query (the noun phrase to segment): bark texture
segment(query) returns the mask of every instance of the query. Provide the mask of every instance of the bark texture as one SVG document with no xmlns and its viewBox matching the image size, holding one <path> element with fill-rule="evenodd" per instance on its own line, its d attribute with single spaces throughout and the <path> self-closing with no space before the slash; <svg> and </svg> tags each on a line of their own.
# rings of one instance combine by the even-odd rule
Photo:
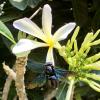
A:
<svg viewBox="0 0 100 100">
<path fill-rule="evenodd" d="M 19 100 L 28 100 L 27 97 L 25 89 L 24 80 L 24 75 L 26 70 L 25 66 L 26 68 L 27 58 L 28 57 L 18 57 L 15 64 L 16 66 L 15 65 L 16 71 L 16 79 L 15 83 L 18 97 L 19 97 Z"/>
<path fill-rule="evenodd" d="M 2 96 L 2 100 L 7 100 L 8 96 L 8 95 L 10 88 L 13 78 L 10 76 L 8 76 L 8 78 L 6 80 L 4 87 Z"/>
<path fill-rule="evenodd" d="M 2 94 L 2 100 L 7 100 L 8 97 L 9 91 L 10 90 L 10 87 L 14 77 L 12 77 L 11 73 L 9 72 L 10 74 L 9 73 L 5 83 L 3 90 L 3 94 Z M 15 66 L 12 68 L 14 72 L 15 71 Z M 3 67 L 7 65 L 3 64 Z M 10 68 L 9 68 L 10 69 Z M 5 70 L 5 69 L 4 69 Z M 6 71 L 5 71 L 6 72 Z"/>
</svg>

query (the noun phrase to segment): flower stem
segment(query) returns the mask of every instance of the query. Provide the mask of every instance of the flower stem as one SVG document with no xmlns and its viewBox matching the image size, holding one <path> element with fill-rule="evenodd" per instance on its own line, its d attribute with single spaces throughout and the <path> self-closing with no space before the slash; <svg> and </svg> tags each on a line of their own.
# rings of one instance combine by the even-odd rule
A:
<svg viewBox="0 0 100 100">
<path fill-rule="evenodd" d="M 74 79 L 73 77 L 70 81 L 68 89 L 66 95 L 66 99 L 64 100 L 72 100 L 73 98 L 74 86 Z"/>
</svg>

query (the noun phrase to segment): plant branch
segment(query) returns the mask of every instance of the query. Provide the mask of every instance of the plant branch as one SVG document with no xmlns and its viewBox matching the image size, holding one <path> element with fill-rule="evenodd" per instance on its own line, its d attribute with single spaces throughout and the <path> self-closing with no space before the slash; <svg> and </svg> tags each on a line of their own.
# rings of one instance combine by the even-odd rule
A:
<svg viewBox="0 0 100 100">
<path fill-rule="evenodd" d="M 16 79 L 15 83 L 18 97 L 19 97 L 19 100 L 28 100 L 27 97 L 25 89 L 24 80 L 24 75 L 26 70 L 25 66 L 26 68 L 27 58 L 28 57 L 18 57 L 15 64 L 16 66 L 15 65 L 16 69 Z"/>
<path fill-rule="evenodd" d="M 8 96 L 10 88 L 13 78 L 10 74 L 7 78 L 3 89 L 2 100 L 8 100 Z M 12 69 L 13 69 L 14 72 L 15 70 L 15 66 L 14 65 Z M 4 64 L 4 63 L 3 62 L 3 64 Z M 3 66 L 4 68 L 4 65 Z"/>
<path fill-rule="evenodd" d="M 28 18 L 31 19 L 36 16 L 38 12 L 43 8 L 40 7 Z"/>
<path fill-rule="evenodd" d="M 14 69 L 11 69 L 7 64 L 6 66 L 4 62 L 3 64 L 3 68 L 8 76 L 12 77 L 12 79 L 16 80 L 16 73 L 12 70 Z"/>
<path fill-rule="evenodd" d="M 65 100 L 73 100 L 73 96 L 74 88 L 74 81 L 73 77 L 70 81 L 69 86 L 67 91 L 66 98 Z"/>
</svg>

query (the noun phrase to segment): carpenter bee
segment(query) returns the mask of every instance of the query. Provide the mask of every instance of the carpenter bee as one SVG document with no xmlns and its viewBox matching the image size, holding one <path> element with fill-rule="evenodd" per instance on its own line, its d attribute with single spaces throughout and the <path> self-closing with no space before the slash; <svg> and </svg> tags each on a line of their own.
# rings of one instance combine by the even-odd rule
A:
<svg viewBox="0 0 100 100">
<path fill-rule="evenodd" d="M 42 64 L 38 63 L 37 65 L 37 63 L 32 61 L 28 61 L 28 65 L 27 65 L 30 70 L 37 74 L 35 77 L 34 76 L 32 81 L 28 81 L 24 83 L 26 83 L 26 88 L 31 89 L 38 87 L 43 87 L 41 86 L 48 85 L 46 86 L 50 88 L 54 88 L 54 89 L 58 87 L 59 83 L 63 82 L 61 81 L 66 81 L 66 77 L 68 77 L 70 75 L 74 75 L 74 73 L 70 71 L 60 68 L 58 68 L 54 66 L 53 65 L 51 62 L 46 62 L 48 63 Z M 27 77 L 26 79 L 28 79 Z"/>
<path fill-rule="evenodd" d="M 45 64 L 44 65 L 45 70 L 44 70 L 46 78 L 46 83 L 47 83 L 49 87 L 56 88 L 57 88 L 58 84 L 58 77 L 57 77 L 55 69 L 52 63 L 50 62 L 49 62 Z"/>
</svg>

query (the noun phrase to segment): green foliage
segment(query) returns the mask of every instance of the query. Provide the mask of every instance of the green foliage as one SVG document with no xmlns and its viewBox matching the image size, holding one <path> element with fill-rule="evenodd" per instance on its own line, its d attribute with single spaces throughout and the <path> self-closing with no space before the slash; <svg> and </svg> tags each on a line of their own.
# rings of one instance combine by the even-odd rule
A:
<svg viewBox="0 0 100 100">
<path fill-rule="evenodd" d="M 19 31 L 18 34 L 18 40 L 23 39 L 21 38 L 26 38 L 26 34 L 23 32 Z"/>
<path fill-rule="evenodd" d="M 36 88 L 38 89 L 31 90 L 27 90 L 28 94 L 27 93 L 29 100 L 33 100 L 34 97 L 34 100 L 44 100 L 43 93 L 44 92 L 39 89 L 41 88 Z M 30 93 L 30 91 L 31 91 L 31 92 Z"/>
<path fill-rule="evenodd" d="M 10 40 L 11 42 L 15 44 L 16 43 L 11 32 L 10 31 L 1 20 L 0 22 L 0 33 Z"/>
<path fill-rule="evenodd" d="M 79 26 L 85 26 L 88 22 L 88 11 L 87 0 L 72 0 L 73 7 L 74 9 L 73 8 L 74 14 L 74 16 L 76 21 Z M 82 20 L 83 19 L 85 20 Z"/>
<path fill-rule="evenodd" d="M 16 93 L 17 95 L 16 91 L 15 86 L 12 86 L 15 84 L 12 84 L 9 92 L 8 99 L 9 100 L 13 100 L 11 99 L 17 98 Z"/>
<path fill-rule="evenodd" d="M 18 37 L 18 41 L 19 40 L 23 38 L 26 38 L 31 40 L 35 39 L 33 38 L 36 38 L 31 35 L 28 35 L 27 37 L 26 33 L 19 31 L 18 34 L 17 39 Z"/>
<path fill-rule="evenodd" d="M 98 82 L 95 81 L 100 81 L 100 75 L 98 75 L 94 73 L 93 73 L 90 71 L 96 70 L 100 70 L 99 66 L 100 64 L 100 60 L 99 62 L 100 57 L 100 53 L 98 53 L 92 56 L 88 57 L 88 54 L 90 50 L 91 46 L 100 44 L 100 39 L 96 40 L 96 38 L 100 32 L 100 30 L 98 30 L 95 34 L 91 33 L 88 33 L 85 38 L 80 48 L 78 48 L 77 43 L 76 37 L 77 37 L 79 31 L 79 27 L 77 27 L 71 39 L 69 39 L 65 48 L 63 48 L 59 51 L 60 55 L 64 57 L 62 58 L 64 58 L 69 65 L 69 70 L 74 72 L 75 74 L 74 76 L 76 81 L 78 82 L 82 81 L 86 83 L 95 90 L 99 92 L 100 92 L 100 86 Z M 62 51 L 66 51 L 65 52 L 63 56 L 62 53 L 61 54 L 62 49 L 64 50 Z"/>
<path fill-rule="evenodd" d="M 74 17 L 76 22 L 80 27 L 81 25 L 83 29 L 84 27 L 84 31 L 87 32 L 89 32 L 87 31 L 93 29 L 95 31 L 100 28 L 100 22 L 99 24 L 100 18 L 100 5 L 99 7 L 100 1 L 98 0 L 93 0 L 89 2 L 86 1 L 88 0 L 72 0 L 73 10 Z"/>
<path fill-rule="evenodd" d="M 11 9 L 7 11 L 7 13 L 5 13 L 4 15 L 0 16 L 0 19 L 2 22 L 9 22 L 9 21 L 12 21 L 12 20 L 20 18 L 22 16 L 22 14 L 15 10 Z M 13 12 L 16 12 L 16 13 L 13 13 Z M 10 10 L 12 10 L 10 11 Z M 11 12 L 11 11 L 13 11 Z"/>
<path fill-rule="evenodd" d="M 29 6 L 32 8 L 33 8 L 42 0 L 9 0 L 12 5 L 17 8 L 21 10 L 25 10 L 26 7 Z"/>
<path fill-rule="evenodd" d="M 57 92 L 56 96 L 57 100 L 65 100 L 66 94 L 66 92 L 68 88 L 68 83 L 67 85 L 65 81 L 64 83 L 60 84 L 60 85 Z"/>
</svg>

